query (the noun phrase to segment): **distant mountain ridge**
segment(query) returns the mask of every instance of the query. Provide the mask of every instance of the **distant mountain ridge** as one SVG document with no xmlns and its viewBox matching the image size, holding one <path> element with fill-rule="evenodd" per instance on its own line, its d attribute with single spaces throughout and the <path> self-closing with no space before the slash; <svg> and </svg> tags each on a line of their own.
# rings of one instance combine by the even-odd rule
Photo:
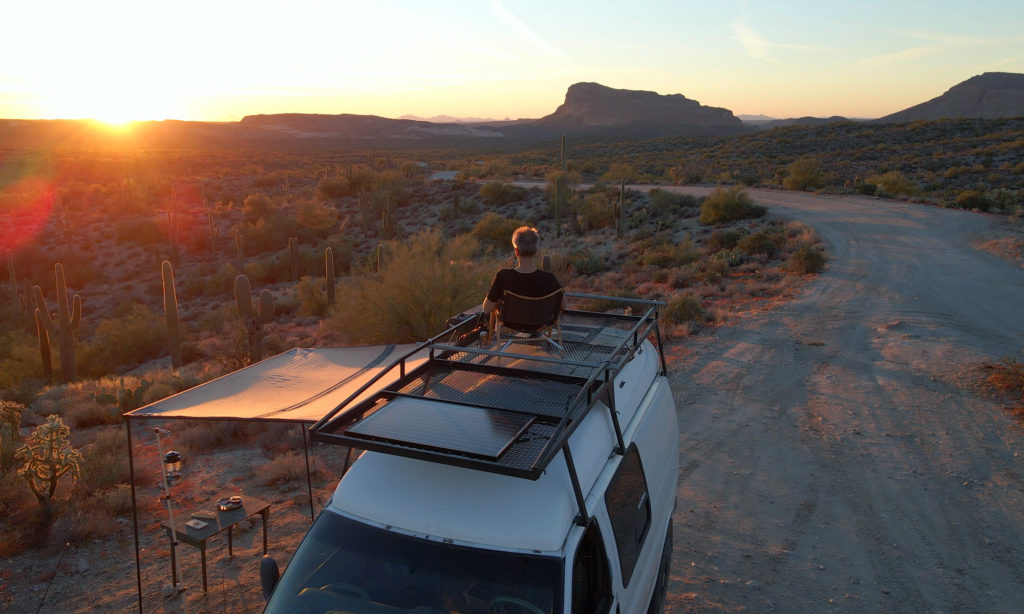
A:
<svg viewBox="0 0 1024 614">
<path fill-rule="evenodd" d="M 662 95 L 652 91 L 616 89 L 595 83 L 576 83 L 568 88 L 563 103 L 549 115 L 536 119 L 461 121 L 454 117 L 449 123 L 410 118 L 391 119 L 372 115 L 288 113 L 246 116 L 239 122 L 202 122 L 173 120 L 138 122 L 127 132 L 110 132 L 103 124 L 89 120 L 0 120 L 0 148 L 58 148 L 221 149 L 263 147 L 293 149 L 316 149 L 393 147 L 398 148 L 484 146 L 491 148 L 517 147 L 566 135 L 571 138 L 607 137 L 624 139 L 683 136 L 729 136 L 761 129 L 795 125 L 814 126 L 852 120 L 841 117 L 773 119 L 748 115 L 746 124 L 727 109 L 705 106 L 680 94 Z M 1024 73 L 983 73 L 954 86 L 939 97 L 873 121 L 880 122 L 904 122 L 950 118 L 991 118 L 1024 116 Z"/>
<path fill-rule="evenodd" d="M 1024 116 L 1024 74 L 996 72 L 987 72 L 973 77 L 952 87 L 940 96 L 919 104 L 875 120 L 879 122 L 903 122 L 949 118 L 976 118 L 985 119 Z"/>
</svg>

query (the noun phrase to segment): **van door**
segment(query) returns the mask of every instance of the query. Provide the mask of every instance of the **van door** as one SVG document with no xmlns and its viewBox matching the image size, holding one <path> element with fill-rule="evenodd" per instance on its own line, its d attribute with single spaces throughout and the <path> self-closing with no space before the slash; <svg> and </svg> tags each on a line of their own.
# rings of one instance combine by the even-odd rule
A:
<svg viewBox="0 0 1024 614">
<path fill-rule="evenodd" d="M 595 518 L 592 517 L 581 539 L 574 556 L 570 583 L 570 604 L 568 610 L 569 614 L 606 614 L 610 612 L 615 601 L 612 591 L 612 577 L 610 565 L 601 531 Z"/>
<path fill-rule="evenodd" d="M 604 499 L 613 541 L 613 564 L 620 572 L 621 590 L 618 586 L 614 591 L 620 593 L 622 611 L 628 613 L 642 612 L 646 610 L 656 579 L 658 568 L 659 554 L 648 539 L 652 523 L 651 502 L 643 467 L 636 445 L 632 443 L 627 450 L 608 486 Z"/>
</svg>

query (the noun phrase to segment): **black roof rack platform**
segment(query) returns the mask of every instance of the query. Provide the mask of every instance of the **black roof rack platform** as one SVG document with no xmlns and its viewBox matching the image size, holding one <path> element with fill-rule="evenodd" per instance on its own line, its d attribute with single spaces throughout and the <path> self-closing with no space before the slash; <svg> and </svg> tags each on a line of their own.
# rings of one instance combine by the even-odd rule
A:
<svg viewBox="0 0 1024 614">
<path fill-rule="evenodd" d="M 622 438 L 615 411 L 612 381 L 648 336 L 655 336 L 660 352 L 660 337 L 657 327 L 657 301 L 599 298 L 621 301 L 623 308 L 643 309 L 640 315 L 564 310 L 560 318 L 564 350 L 554 351 L 542 344 L 515 342 L 503 345 L 500 351 L 483 346 L 476 313 L 457 320 L 448 330 L 404 355 L 310 428 L 314 440 L 533 479 L 538 478 L 591 408 L 601 399 L 611 411 L 620 449 Z M 354 402 L 390 373 L 391 382 L 359 402 Z M 406 362 L 427 350 L 427 360 L 408 372 Z M 569 298 L 598 298 L 585 295 L 567 294 Z"/>
</svg>

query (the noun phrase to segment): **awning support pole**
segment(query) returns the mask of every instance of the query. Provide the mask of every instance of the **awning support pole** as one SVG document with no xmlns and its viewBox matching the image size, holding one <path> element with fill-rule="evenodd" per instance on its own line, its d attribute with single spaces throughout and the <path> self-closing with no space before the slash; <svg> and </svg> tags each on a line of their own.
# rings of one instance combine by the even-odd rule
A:
<svg viewBox="0 0 1024 614">
<path fill-rule="evenodd" d="M 309 447 L 308 430 L 305 424 L 300 423 L 300 427 L 302 432 L 304 447 L 307 478 L 307 485 L 309 500 L 311 522 L 315 521 L 314 506 L 311 482 L 311 474 L 309 452 Z"/>
<path fill-rule="evenodd" d="M 135 551 L 135 558 L 137 582 L 138 605 L 140 614 L 143 614 L 143 600 L 141 576 L 140 548 L 137 512 L 136 489 L 134 475 L 133 448 L 132 439 L 131 420 L 126 415 L 125 419 L 127 435 L 127 443 L 129 451 L 130 487 L 131 491 L 132 513 Z"/>
</svg>

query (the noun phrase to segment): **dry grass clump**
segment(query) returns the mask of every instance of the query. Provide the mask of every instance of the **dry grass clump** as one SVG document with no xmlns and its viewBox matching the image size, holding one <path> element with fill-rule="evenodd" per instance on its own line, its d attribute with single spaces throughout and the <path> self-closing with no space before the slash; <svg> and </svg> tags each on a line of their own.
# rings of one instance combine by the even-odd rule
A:
<svg viewBox="0 0 1024 614">
<path fill-rule="evenodd" d="M 1015 396 L 1020 403 L 1024 404 L 1024 363 L 1007 357 L 998 363 L 984 365 L 989 372 L 986 383 L 1002 393 Z"/>
<path fill-rule="evenodd" d="M 289 451 L 270 459 L 261 467 L 257 473 L 260 483 L 265 486 L 274 486 L 284 484 L 293 484 L 305 482 L 307 468 L 305 455 L 301 452 Z M 309 460 L 310 477 L 317 480 L 323 476 L 325 469 L 322 462 L 312 455 Z"/>
</svg>

